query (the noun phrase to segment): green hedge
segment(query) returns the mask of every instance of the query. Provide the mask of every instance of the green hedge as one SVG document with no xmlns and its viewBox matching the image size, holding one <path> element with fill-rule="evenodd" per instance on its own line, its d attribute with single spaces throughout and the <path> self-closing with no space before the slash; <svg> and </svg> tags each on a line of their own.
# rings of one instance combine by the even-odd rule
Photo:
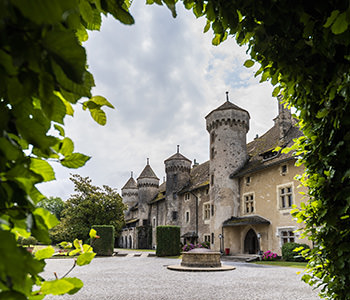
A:
<svg viewBox="0 0 350 300">
<path fill-rule="evenodd" d="M 300 262 L 305 261 L 304 257 L 300 254 L 300 252 L 306 249 L 310 249 L 310 248 L 307 244 L 303 244 L 291 242 L 289 243 L 287 243 L 283 244 L 282 249 L 282 258 L 287 261 L 291 261 Z M 296 247 L 297 249 L 299 247 L 303 247 L 305 248 L 297 252 L 293 251 Z"/>
<path fill-rule="evenodd" d="M 97 255 L 104 256 L 110 256 L 113 254 L 114 248 L 114 226 L 110 225 L 93 225 L 92 228 L 96 231 L 99 238 L 95 239 L 91 241 L 91 245 L 96 253 Z"/>
<path fill-rule="evenodd" d="M 158 226 L 156 230 L 157 242 L 156 255 L 159 256 L 176 256 L 180 255 L 180 227 L 178 226 Z"/>
</svg>

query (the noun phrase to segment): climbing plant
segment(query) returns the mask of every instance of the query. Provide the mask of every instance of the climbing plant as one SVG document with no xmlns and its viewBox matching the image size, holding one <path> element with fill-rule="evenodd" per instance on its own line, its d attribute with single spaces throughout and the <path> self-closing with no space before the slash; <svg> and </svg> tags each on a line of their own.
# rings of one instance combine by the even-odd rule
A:
<svg viewBox="0 0 350 300">
<path fill-rule="evenodd" d="M 41 299 L 47 294 L 75 293 L 81 288 L 82 282 L 78 279 L 63 278 L 52 281 L 44 281 L 38 274 L 43 271 L 45 264 L 44 259 L 52 255 L 52 249 L 43 250 L 34 256 L 17 244 L 18 237 L 34 236 L 40 243 L 50 243 L 48 230 L 57 224 L 57 218 L 44 209 L 36 206 L 44 197 L 35 186 L 39 183 L 54 180 L 55 176 L 50 162 L 56 162 L 68 168 L 78 168 L 84 165 L 91 157 L 74 151 L 74 142 L 65 135 L 64 124 L 65 117 L 73 116 L 75 107 L 79 106 L 88 111 L 96 122 L 102 125 L 106 124 L 106 115 L 102 107 L 114 108 L 104 97 L 91 94 L 91 89 L 94 85 L 93 75 L 87 71 L 86 53 L 82 43 L 88 39 L 88 30 L 100 30 L 102 15 L 110 14 L 124 24 L 133 24 L 134 20 L 128 11 L 130 3 L 128 0 L 8 0 L 0 2 L 0 242 L 0 299 Z M 91 248 L 77 240 L 73 243 L 77 248 L 73 253 L 82 256 L 77 260 L 80 265 L 88 263 L 92 259 Z M 34 283 L 37 287 L 33 292 Z"/>
<path fill-rule="evenodd" d="M 350 299 L 350 215 L 350 74 L 350 32 L 349 28 L 350 18 L 350 2 L 342 0 L 329 1 L 321 0 L 316 2 L 299 0 L 288 1 L 264 0 L 182 0 L 187 9 L 192 10 L 196 17 L 205 17 L 207 21 L 204 32 L 212 29 L 214 35 L 212 43 L 217 46 L 231 35 L 239 45 L 248 45 L 248 53 L 252 57 L 243 64 L 248 68 L 258 62 L 259 68 L 255 76 L 261 76 L 261 81 L 270 81 L 274 87 L 273 96 L 282 95 L 286 105 L 296 108 L 304 136 L 299 139 L 293 149 L 299 159 L 298 164 L 303 164 L 306 172 L 298 178 L 309 190 L 305 204 L 293 211 L 293 216 L 305 224 L 304 234 L 314 242 L 314 249 L 305 254 L 309 256 L 308 271 L 303 277 L 304 282 L 320 287 L 320 296 L 335 299 Z M 154 3 L 162 4 L 161 0 L 146 0 L 150 4 Z M 162 1 L 169 6 L 169 1 Z"/>
</svg>

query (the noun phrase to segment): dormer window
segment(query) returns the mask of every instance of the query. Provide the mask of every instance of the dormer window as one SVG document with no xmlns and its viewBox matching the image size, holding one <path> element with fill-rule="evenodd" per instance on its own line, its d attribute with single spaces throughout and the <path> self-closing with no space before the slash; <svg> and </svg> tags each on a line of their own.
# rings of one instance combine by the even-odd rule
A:
<svg viewBox="0 0 350 300">
<path fill-rule="evenodd" d="M 269 150 L 263 153 L 259 154 L 259 156 L 262 156 L 264 162 L 265 161 L 266 161 L 274 158 L 278 156 L 279 152 L 278 151 L 274 151 L 274 149 L 270 150 Z"/>
</svg>

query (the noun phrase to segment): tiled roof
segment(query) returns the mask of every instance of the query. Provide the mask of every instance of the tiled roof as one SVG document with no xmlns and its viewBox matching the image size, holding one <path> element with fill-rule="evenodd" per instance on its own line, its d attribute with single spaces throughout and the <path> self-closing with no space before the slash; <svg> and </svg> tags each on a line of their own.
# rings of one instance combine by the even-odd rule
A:
<svg viewBox="0 0 350 300">
<path fill-rule="evenodd" d="M 127 182 L 122 188 L 122 190 L 125 189 L 137 189 L 137 185 L 135 179 L 134 181 L 133 177 L 130 177 L 130 178 Z"/>
<path fill-rule="evenodd" d="M 153 170 L 152 169 L 148 163 L 143 170 L 138 178 L 138 179 L 143 178 L 154 178 L 159 179 L 155 174 Z"/>
<path fill-rule="evenodd" d="M 209 185 L 209 161 L 206 161 L 205 163 L 198 165 L 191 169 L 190 178 L 190 184 L 183 189 L 180 193 L 182 193 L 194 190 L 199 188 L 205 186 Z"/>
<path fill-rule="evenodd" d="M 231 174 L 231 177 L 239 177 L 249 173 L 257 171 L 282 162 L 294 159 L 292 151 L 288 153 L 276 153 L 274 157 L 270 158 L 264 158 L 265 154 L 274 150 L 277 146 L 281 146 L 283 148 L 290 147 L 294 144 L 293 140 L 301 136 L 302 136 L 302 132 L 295 126 L 291 127 L 284 138 L 285 142 L 284 145 L 279 145 L 279 128 L 277 123 L 273 127 L 260 137 L 247 144 L 247 150 L 249 157 L 247 162 L 237 173 Z"/>
<path fill-rule="evenodd" d="M 155 198 L 150 201 L 149 204 L 153 204 L 160 201 L 165 200 L 166 188 L 166 182 L 163 182 L 159 187 L 158 193 Z"/>
</svg>

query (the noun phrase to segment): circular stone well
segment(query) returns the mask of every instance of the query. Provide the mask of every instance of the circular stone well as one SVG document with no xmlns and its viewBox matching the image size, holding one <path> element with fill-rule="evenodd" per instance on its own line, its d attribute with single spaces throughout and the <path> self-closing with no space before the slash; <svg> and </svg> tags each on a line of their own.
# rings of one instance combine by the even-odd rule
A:
<svg viewBox="0 0 350 300">
<path fill-rule="evenodd" d="M 236 267 L 228 266 L 222 266 L 220 259 L 221 255 L 220 252 L 213 251 L 205 248 L 196 248 L 186 252 L 182 252 L 182 260 L 181 265 L 174 265 L 166 267 L 171 270 L 182 271 L 223 271 L 234 270 Z"/>
</svg>

